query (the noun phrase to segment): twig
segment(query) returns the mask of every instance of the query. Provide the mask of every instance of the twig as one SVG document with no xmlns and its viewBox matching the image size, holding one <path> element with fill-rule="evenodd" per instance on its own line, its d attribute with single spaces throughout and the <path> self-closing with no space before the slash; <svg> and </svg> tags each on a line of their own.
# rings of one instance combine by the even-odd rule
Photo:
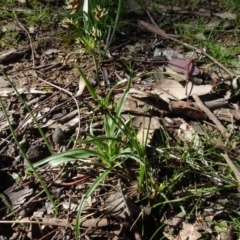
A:
<svg viewBox="0 0 240 240">
<path fill-rule="evenodd" d="M 204 111 L 212 121 L 216 124 L 218 128 L 221 132 L 221 133 L 225 133 L 226 131 L 226 129 L 216 117 L 202 102 L 198 96 L 194 95 L 192 96 L 198 105 L 200 109 Z M 239 184 L 240 184 L 240 173 L 239 171 L 232 161 L 229 157 L 227 153 L 225 151 L 224 155 L 223 153 L 221 154 L 224 158 L 233 172 Z M 240 191 L 240 189 L 237 190 Z"/>
<path fill-rule="evenodd" d="M 15 12 L 16 11 L 13 11 L 15 18 L 16 21 L 20 28 L 22 28 L 26 33 L 29 39 L 30 44 L 31 52 L 32 57 L 33 69 L 35 68 L 35 63 L 34 50 L 33 46 L 32 39 L 29 33 L 26 29 L 17 18 L 17 16 Z"/>
<path fill-rule="evenodd" d="M 221 154 L 224 158 L 233 172 L 240 186 L 240 173 L 239 171 L 232 161 L 229 157 L 227 153 L 225 151 L 224 155 L 223 153 Z M 238 190 L 239 192 L 240 190 L 240 189 Z"/>
<path fill-rule="evenodd" d="M 86 176 L 82 178 L 72 182 L 68 182 L 58 183 L 54 183 L 55 185 L 62 186 L 71 186 L 81 183 L 85 182 L 90 176 Z"/>
<path fill-rule="evenodd" d="M 71 96 L 75 103 L 77 107 L 79 120 L 78 124 L 78 128 L 76 136 L 76 140 L 79 138 L 81 123 L 81 119 L 80 108 L 76 99 L 71 92 L 58 86 L 43 79 L 37 76 L 37 79 L 41 81 L 58 89 L 59 90 L 64 92 Z M 76 146 L 77 142 L 78 141 L 74 141 L 73 150 Z"/>
<path fill-rule="evenodd" d="M 233 238 L 233 225 L 230 225 L 230 226 L 227 232 L 227 240 L 232 240 Z"/>
<path fill-rule="evenodd" d="M 211 60 L 221 68 L 233 78 L 236 75 L 233 73 L 222 64 L 213 57 L 200 49 L 189 44 L 183 42 L 172 37 L 167 34 L 164 30 L 160 29 L 153 19 L 148 11 L 147 12 L 147 13 L 151 20 L 153 24 L 148 23 L 144 21 L 138 20 L 139 25 L 143 26 L 143 27 L 152 32 L 164 38 L 165 39 L 169 39 L 187 47 L 194 50 L 199 51 Z"/>
<path fill-rule="evenodd" d="M 32 218 L 36 220 L 31 220 L 31 218 L 27 217 L 26 217 L 19 220 L 6 220 L 0 221 L 0 224 L 19 223 L 28 223 L 37 224 L 48 225 L 64 227 L 73 227 L 71 226 L 75 224 L 75 219 L 70 223 L 66 220 L 68 219 L 52 218 Z M 83 227 L 96 227 L 94 228 L 100 227 L 104 227 L 108 225 L 108 220 L 107 218 L 97 219 L 86 219 L 82 218 L 81 220 L 80 218 L 80 226 Z"/>
<path fill-rule="evenodd" d="M 217 99 L 211 101 L 208 101 L 204 102 L 205 106 L 206 106 L 210 109 L 213 110 L 226 107 L 227 105 L 228 107 L 228 103 L 227 99 L 221 98 Z M 198 104 L 194 103 L 193 104 L 196 108 L 197 106 L 194 105 L 197 105 Z"/>
<path fill-rule="evenodd" d="M 72 97 L 77 107 L 78 111 L 79 121 L 78 128 L 76 136 L 76 140 L 79 138 L 81 123 L 81 118 L 80 109 L 78 103 L 76 99 L 71 92 L 54 84 L 47 81 L 39 77 L 36 70 L 35 69 L 35 64 L 34 51 L 31 37 L 29 33 L 26 29 L 17 18 L 17 17 L 14 11 L 14 13 L 16 21 L 21 28 L 25 31 L 28 37 L 30 42 L 30 46 L 32 54 L 33 68 L 34 73 L 38 80 L 39 80 L 57 89 L 66 93 Z M 74 141 L 73 149 L 74 147 L 75 149 L 77 142 L 77 141 Z"/>
<path fill-rule="evenodd" d="M 133 223 L 132 228 L 131 226 L 131 230 L 133 227 L 134 229 L 135 236 L 138 236 L 138 239 L 142 239 L 140 234 L 139 234 L 137 229 L 135 225 L 135 224 L 138 219 L 135 222 L 134 220 L 131 212 L 128 205 L 122 189 L 121 181 L 122 180 L 118 179 L 118 183 L 119 191 L 125 204 L 126 208 L 126 212 L 130 218 Z"/>
<path fill-rule="evenodd" d="M 138 20 L 138 24 L 150 31 L 153 32 L 153 33 L 158 35 L 165 39 L 170 39 L 170 36 L 166 34 L 166 32 L 159 28 L 159 27 L 141 20 Z"/>
<path fill-rule="evenodd" d="M 131 216 L 131 212 L 129 208 L 125 197 L 123 192 L 122 187 L 121 181 L 122 180 L 118 179 L 118 183 L 119 191 L 124 202 L 126 207 L 126 211 L 129 217 Z"/>
<path fill-rule="evenodd" d="M 210 120 L 212 120 L 217 126 L 217 127 L 221 133 L 226 133 L 226 129 L 214 114 L 206 107 L 197 95 L 192 95 L 192 96 L 197 104 L 198 104 L 199 108 L 206 113 Z"/>
</svg>

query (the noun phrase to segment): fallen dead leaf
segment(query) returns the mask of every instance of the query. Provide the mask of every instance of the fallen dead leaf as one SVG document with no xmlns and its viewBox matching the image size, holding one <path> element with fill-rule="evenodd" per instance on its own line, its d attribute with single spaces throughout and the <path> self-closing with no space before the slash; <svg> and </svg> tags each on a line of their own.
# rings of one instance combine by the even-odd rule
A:
<svg viewBox="0 0 240 240">
<path fill-rule="evenodd" d="M 108 213 L 108 214 L 113 216 L 123 218 L 121 219 L 126 219 L 127 215 L 129 215 L 129 213 L 132 217 L 135 213 L 139 214 L 141 210 L 138 206 L 129 199 L 124 200 L 121 193 L 119 192 L 114 192 L 109 195 L 104 202 L 104 209 L 102 209 Z M 126 205 L 127 203 L 127 207 Z"/>
<path fill-rule="evenodd" d="M 191 224 L 187 223 L 183 223 L 182 225 L 182 229 L 180 231 L 179 236 L 180 234 L 180 239 L 183 240 L 195 240 L 200 239 L 202 235 L 197 231 L 195 226 Z"/>
<path fill-rule="evenodd" d="M 159 122 L 158 118 L 154 117 L 151 118 L 142 116 L 138 116 L 134 118 L 133 122 L 134 126 L 138 129 L 137 136 L 138 141 L 144 145 L 147 144 L 149 144 L 152 138 L 154 131 L 160 128 L 161 126 Z"/>
<path fill-rule="evenodd" d="M 204 95 L 208 93 L 212 90 L 213 86 L 211 85 L 193 85 L 190 81 L 186 86 L 186 87 L 182 85 L 176 81 L 167 79 L 162 79 L 162 80 L 158 82 L 154 85 L 154 90 L 153 88 L 152 93 L 159 94 L 161 99 L 167 99 L 165 98 L 171 99 L 175 99 L 179 100 L 184 99 L 192 95 L 197 95 L 199 96 Z M 187 87 L 187 92 L 186 90 Z"/>
<path fill-rule="evenodd" d="M 213 19 L 205 25 L 205 30 L 209 30 L 209 31 L 213 29 L 214 28 L 218 27 L 220 24 L 222 20 L 218 19 Z"/>
<path fill-rule="evenodd" d="M 200 138 L 192 126 L 191 126 L 186 123 L 184 123 L 180 125 L 180 128 L 178 132 L 178 135 L 182 141 L 186 143 L 188 145 L 190 142 L 191 144 L 191 145 L 199 154 L 203 154 L 203 144 Z"/>
<path fill-rule="evenodd" d="M 186 214 L 182 212 L 179 213 L 175 216 L 170 219 L 165 220 L 164 222 L 166 225 L 170 225 L 171 227 L 174 226 L 172 227 L 177 227 L 182 223 L 185 218 L 185 216 Z"/>
<path fill-rule="evenodd" d="M 180 114 L 192 119 L 192 118 L 195 119 L 199 120 L 200 119 L 206 119 L 206 117 L 205 113 L 198 109 L 199 108 L 194 107 L 194 104 L 190 102 L 187 102 L 179 100 L 180 101 L 172 101 L 169 103 L 169 107 L 172 112 L 178 114 Z"/>
<path fill-rule="evenodd" d="M 125 211 L 125 203 L 122 197 L 121 193 L 117 192 L 110 194 L 107 198 L 104 203 L 105 207 L 104 206 L 104 211 L 106 211 L 111 215 L 113 215 L 121 218 L 124 219 L 126 218 Z"/>
<path fill-rule="evenodd" d="M 0 76 L 0 88 L 6 87 L 10 86 L 10 83 L 9 82 L 5 80 L 3 76 Z"/>
<path fill-rule="evenodd" d="M 214 13 L 213 15 L 220 17 L 222 19 L 232 19 L 232 20 L 236 19 L 236 14 L 235 14 L 228 12 L 224 12 L 222 13 Z"/>
<path fill-rule="evenodd" d="M 235 110 L 231 110 L 230 112 L 230 109 L 226 108 L 220 108 L 215 110 L 214 109 L 214 113 L 218 118 L 218 119 L 228 122 L 232 122 L 233 120 L 233 115 L 234 117 L 234 118 L 238 120 L 239 116 L 239 113 Z"/>
<path fill-rule="evenodd" d="M 162 100 L 158 95 L 154 94 L 150 94 L 140 91 L 136 89 L 130 89 L 129 94 L 126 100 L 123 108 L 123 112 L 129 112 L 135 114 L 143 114 L 143 113 L 147 114 L 151 112 L 153 111 L 151 110 L 157 111 L 162 115 L 166 114 L 169 110 L 167 102 L 163 101 Z M 117 94 L 113 97 L 117 105 L 121 99 L 123 95 L 124 94 Z M 157 99 L 158 101 L 155 100 Z"/>
<path fill-rule="evenodd" d="M 195 76 L 199 74 L 200 72 L 198 68 L 189 60 L 180 59 L 176 58 L 175 58 L 171 60 L 170 60 L 168 64 L 168 65 L 172 70 L 177 72 L 180 73 L 187 75 L 187 74 L 190 75 Z"/>
<path fill-rule="evenodd" d="M 75 97 L 80 96 L 83 92 L 85 88 L 86 85 L 82 77 L 80 77 L 79 82 L 79 88 L 77 92 Z"/>
</svg>

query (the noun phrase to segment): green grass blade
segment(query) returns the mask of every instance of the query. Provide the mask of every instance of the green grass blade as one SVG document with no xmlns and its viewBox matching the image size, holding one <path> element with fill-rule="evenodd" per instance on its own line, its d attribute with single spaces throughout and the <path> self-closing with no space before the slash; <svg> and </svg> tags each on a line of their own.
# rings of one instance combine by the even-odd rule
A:
<svg viewBox="0 0 240 240">
<path fill-rule="evenodd" d="M 41 177 L 31 162 L 27 157 L 25 153 L 22 148 L 21 144 L 19 142 L 12 126 L 6 110 L 1 98 L 0 99 L 0 103 L 4 114 L 8 122 L 9 128 L 11 132 L 15 142 L 17 145 L 22 155 L 27 161 L 30 166 L 30 167 L 38 179 L 44 190 L 47 195 L 47 196 L 49 200 L 52 204 L 56 215 L 58 215 L 58 211 L 55 203 L 51 195 Z"/>
<path fill-rule="evenodd" d="M 77 68 L 84 81 L 89 92 L 94 99 L 98 99 L 98 96 L 95 91 L 91 84 L 84 73 L 82 71 L 78 65 L 76 65 Z"/>
<path fill-rule="evenodd" d="M 2 69 L 3 68 L 0 68 L 0 72 L 4 75 L 16 93 L 19 99 L 24 106 L 27 110 L 31 116 L 33 120 L 36 125 L 41 136 L 43 138 L 46 145 L 51 154 L 54 155 L 54 153 L 46 137 L 41 128 L 41 127 L 38 122 L 36 118 L 29 107 L 24 100 L 21 95 L 18 91 L 14 85 Z"/>
<path fill-rule="evenodd" d="M 69 150 L 65 152 L 53 155 L 35 163 L 34 162 L 34 167 L 38 167 L 44 164 L 48 163 L 52 165 L 53 166 L 59 165 L 61 163 L 77 160 L 83 158 L 81 159 L 87 158 L 93 156 L 103 157 L 103 155 L 97 151 L 88 149 L 84 149 L 80 148 L 79 149 L 75 149 Z"/>
<path fill-rule="evenodd" d="M 79 239 L 78 238 L 80 231 L 80 222 L 82 211 L 84 207 L 84 205 L 88 198 L 94 191 L 99 185 L 106 177 L 109 173 L 110 173 L 111 169 L 108 169 L 104 171 L 94 182 L 83 197 L 80 203 L 76 218 L 75 235 L 75 239 Z"/>
<path fill-rule="evenodd" d="M 118 3 L 118 7 L 116 17 L 114 23 L 114 25 L 112 33 L 109 41 L 107 46 L 106 46 L 104 55 L 105 55 L 109 47 L 112 42 L 113 39 L 115 35 L 115 31 L 116 32 L 120 17 L 121 10 L 122 6 L 122 0 L 119 0 Z"/>
</svg>

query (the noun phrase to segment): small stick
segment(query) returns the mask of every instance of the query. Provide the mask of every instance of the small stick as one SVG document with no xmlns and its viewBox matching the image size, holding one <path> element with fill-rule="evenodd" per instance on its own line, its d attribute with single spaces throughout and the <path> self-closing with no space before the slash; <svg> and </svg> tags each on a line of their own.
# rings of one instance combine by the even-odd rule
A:
<svg viewBox="0 0 240 240">
<path fill-rule="evenodd" d="M 82 178 L 72 182 L 55 183 L 54 184 L 61 186 L 72 186 L 86 181 L 90 176 L 86 176 Z"/>
<path fill-rule="evenodd" d="M 239 171 L 230 158 L 226 152 L 223 154 L 223 153 L 221 154 L 224 158 L 233 172 L 239 184 L 240 184 L 240 173 Z M 237 190 L 240 191 L 240 189 Z"/>
<path fill-rule="evenodd" d="M 204 111 L 207 115 L 217 126 L 221 133 L 225 133 L 226 131 L 226 129 L 216 117 L 209 109 L 205 106 L 197 95 L 194 95 L 192 96 L 198 105 L 200 109 Z M 239 171 L 230 158 L 226 152 L 223 154 L 224 153 L 220 154 L 223 156 L 230 168 L 233 172 L 239 184 L 240 184 L 240 173 Z M 237 190 L 240 192 L 240 189 Z"/>
<path fill-rule="evenodd" d="M 197 104 L 198 104 L 199 108 L 206 113 L 210 120 L 212 120 L 217 126 L 217 127 L 221 133 L 225 133 L 226 131 L 226 129 L 214 114 L 206 107 L 197 95 L 192 95 L 192 96 Z"/>
<path fill-rule="evenodd" d="M 230 225 L 230 226 L 227 232 L 227 240 L 232 240 L 233 238 L 233 227 L 234 229 L 233 225 Z"/>
<path fill-rule="evenodd" d="M 59 90 L 64 92 L 70 96 L 74 101 L 77 107 L 79 120 L 78 123 L 78 127 L 76 137 L 76 141 L 74 141 L 73 148 L 74 149 L 76 148 L 78 137 L 79 139 L 81 124 L 81 119 L 80 108 L 78 103 L 73 93 L 64 88 L 57 86 L 57 85 L 50 82 L 39 77 L 39 76 L 36 70 L 35 69 L 35 64 L 34 51 L 32 41 L 32 39 L 29 33 L 26 28 L 22 25 L 20 21 L 18 20 L 16 15 L 14 11 L 15 17 L 15 19 L 18 24 L 26 33 L 29 39 L 31 51 L 32 53 L 33 71 L 35 76 L 38 80 L 47 84 Z"/>
</svg>

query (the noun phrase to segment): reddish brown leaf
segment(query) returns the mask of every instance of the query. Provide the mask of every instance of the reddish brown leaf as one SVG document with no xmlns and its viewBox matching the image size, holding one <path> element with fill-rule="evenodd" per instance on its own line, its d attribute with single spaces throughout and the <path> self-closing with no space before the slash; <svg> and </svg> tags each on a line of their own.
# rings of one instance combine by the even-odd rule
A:
<svg viewBox="0 0 240 240">
<path fill-rule="evenodd" d="M 168 64 L 169 68 L 170 68 L 174 71 L 178 73 L 181 73 L 187 75 L 187 74 L 193 76 L 198 75 L 200 72 L 198 68 L 192 63 L 191 64 L 190 60 L 179 59 L 175 58 L 175 59 L 170 60 Z"/>
</svg>

